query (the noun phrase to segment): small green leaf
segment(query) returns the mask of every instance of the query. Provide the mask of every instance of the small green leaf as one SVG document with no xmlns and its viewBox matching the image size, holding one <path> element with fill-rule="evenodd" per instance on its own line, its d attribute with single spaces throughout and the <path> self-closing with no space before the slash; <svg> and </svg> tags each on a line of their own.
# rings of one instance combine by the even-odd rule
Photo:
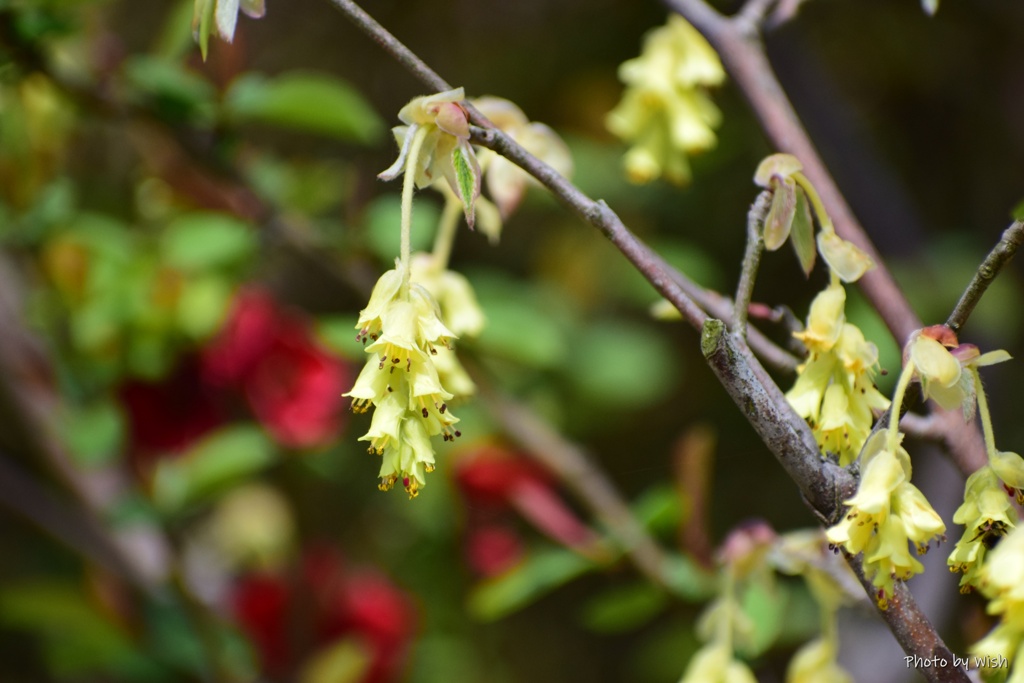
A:
<svg viewBox="0 0 1024 683">
<path fill-rule="evenodd" d="M 643 493 L 631 506 L 634 515 L 640 523 L 655 533 L 668 532 L 678 528 L 679 524 L 687 521 L 678 492 L 669 483 L 654 485 Z"/>
<path fill-rule="evenodd" d="M 796 194 L 796 203 L 791 232 L 791 241 L 802 268 L 806 276 L 810 275 L 816 260 L 817 248 L 813 233 L 813 222 L 809 203 L 804 192 L 800 189 Z"/>
<path fill-rule="evenodd" d="M 763 235 L 765 250 L 774 251 L 780 248 L 789 236 L 794 219 L 798 194 L 795 182 L 789 178 L 785 178 L 778 182 L 772 182 L 774 188 L 770 208 L 764 224 Z"/>
<path fill-rule="evenodd" d="M 300 679 L 302 683 L 358 683 L 365 680 L 373 659 L 364 641 L 356 637 L 353 638 L 343 638 L 316 653 L 304 669 Z"/>
<path fill-rule="evenodd" d="M 583 621 L 586 627 L 592 631 L 603 633 L 618 633 L 633 630 L 648 622 L 664 609 L 668 599 L 663 591 L 648 583 L 637 583 L 607 591 L 591 600 L 584 608 Z"/>
<path fill-rule="evenodd" d="M 786 601 L 781 584 L 772 582 L 756 583 L 750 584 L 743 594 L 741 600 L 743 613 L 749 618 L 753 628 L 750 633 L 737 644 L 737 648 L 747 656 L 754 657 L 766 651 L 774 642 L 783 625 L 786 615 Z"/>
<path fill-rule="evenodd" d="M 187 120 L 199 117 L 210 117 L 213 112 L 212 108 L 216 90 L 211 83 L 177 62 L 147 55 L 138 55 L 130 59 L 125 66 L 125 72 L 129 82 L 137 92 L 146 94 L 152 99 L 164 115 L 176 120 Z"/>
<path fill-rule="evenodd" d="M 560 586 L 595 568 L 593 563 L 570 551 L 560 548 L 537 552 L 532 555 L 521 565 L 500 576 L 477 585 L 469 596 L 468 609 L 473 616 L 484 621 L 493 621 L 519 610 Z"/>
<path fill-rule="evenodd" d="M 78 463 L 85 466 L 90 466 L 108 463 L 119 455 L 126 429 L 122 415 L 113 403 L 105 401 L 90 406 L 69 408 L 62 417 L 60 431 L 69 451 Z"/>
<path fill-rule="evenodd" d="M 171 222 L 163 233 L 160 246 L 163 262 L 171 267 L 186 271 L 195 271 L 235 264 L 248 258 L 256 250 L 256 236 L 244 222 L 225 214 L 203 212 L 182 215 Z"/>
<path fill-rule="evenodd" d="M 358 91 L 342 80 L 326 74 L 307 72 L 289 72 L 273 78 L 268 78 L 255 74 L 245 74 L 234 82 L 227 93 L 224 106 L 228 115 L 240 122 L 256 122 L 279 126 L 365 144 L 375 143 L 380 140 L 384 131 L 384 123 Z"/>
<path fill-rule="evenodd" d="M 177 512 L 185 506 L 211 497 L 271 464 L 276 456 L 269 438 L 256 426 L 237 426 L 224 429 L 203 440 L 184 455 L 176 459 L 162 459 L 158 465 L 153 484 L 153 499 L 158 508 L 169 513 Z"/>
<path fill-rule="evenodd" d="M 687 556 L 671 554 L 666 558 L 664 571 L 668 588 L 678 597 L 690 601 L 707 601 L 716 590 L 717 577 L 703 569 Z"/>
<path fill-rule="evenodd" d="M 199 24 L 197 33 L 203 61 L 207 61 L 209 39 L 213 25 L 213 20 L 216 0 L 199 0 L 195 8 L 196 16 L 193 20 L 194 28 L 197 16 Z"/>
<path fill-rule="evenodd" d="M 185 283 L 177 304 L 177 322 L 180 329 L 189 336 L 198 340 L 206 339 L 220 328 L 231 302 L 232 289 L 224 278 L 213 276 L 195 278 Z"/>
<path fill-rule="evenodd" d="M 477 167 L 467 157 L 461 146 L 457 146 L 452 153 L 452 160 L 455 171 L 459 196 L 463 204 L 466 220 L 469 227 L 473 229 L 475 221 L 475 201 L 480 192 L 480 180 Z"/>
<path fill-rule="evenodd" d="M 130 669 L 143 676 L 133 680 L 154 680 L 154 666 L 140 655 L 128 636 L 104 616 L 101 610 L 88 600 L 83 589 L 72 583 L 55 580 L 32 580 L 6 584 L 0 592 L 0 623 L 6 627 L 29 631 L 39 638 L 47 665 L 56 679 L 79 679 L 87 674 Z"/>
</svg>

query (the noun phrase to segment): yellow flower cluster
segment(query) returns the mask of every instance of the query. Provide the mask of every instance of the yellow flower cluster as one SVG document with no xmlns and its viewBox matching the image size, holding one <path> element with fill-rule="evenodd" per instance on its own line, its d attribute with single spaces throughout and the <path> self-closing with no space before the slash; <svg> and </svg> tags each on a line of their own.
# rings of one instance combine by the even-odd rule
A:
<svg viewBox="0 0 1024 683">
<path fill-rule="evenodd" d="M 383 456 L 380 472 L 380 488 L 387 491 L 400 479 L 410 496 L 414 498 L 425 483 L 423 474 L 434 469 L 434 454 L 430 437 L 441 433 L 446 441 L 461 435 L 453 426 L 458 420 L 448 409 L 447 403 L 454 396 L 443 388 L 433 359 L 442 350 L 447 350 L 454 335 L 441 320 L 438 304 L 427 289 L 416 283 L 403 286 L 403 273 L 397 268 L 383 274 L 372 292 L 368 306 L 361 312 L 357 325 L 359 340 L 372 342 L 365 348 L 370 357 L 347 396 L 353 397 L 353 410 L 364 413 L 372 405 L 375 409 L 369 432 L 360 439 L 370 442 L 370 452 Z"/>
<path fill-rule="evenodd" d="M 954 523 L 965 526 L 965 531 L 948 559 L 949 570 L 963 574 L 960 584 L 962 594 L 977 588 L 987 552 L 1010 530 L 1017 525 L 1018 515 L 1004 489 L 1001 481 L 991 466 L 985 466 L 971 475 L 966 482 L 964 502 L 955 513 L 953 519 Z"/>
<path fill-rule="evenodd" d="M 901 436 L 894 440 L 887 434 L 879 432 L 866 443 L 862 457 L 862 475 L 857 493 L 845 502 L 849 509 L 845 517 L 827 531 L 827 538 L 834 546 L 842 546 L 853 555 L 864 553 L 864 571 L 876 587 L 878 604 L 884 609 L 892 595 L 895 581 L 905 581 L 923 570 L 923 566 L 909 552 L 908 541 L 915 543 L 918 554 L 924 554 L 932 539 L 943 536 L 945 525 L 920 491 L 910 483 L 911 469 L 909 455 L 899 444 Z"/>
<path fill-rule="evenodd" d="M 806 329 L 796 335 L 808 348 L 809 358 L 798 370 L 798 379 L 786 396 L 796 413 L 808 421 L 823 453 L 832 452 L 838 456 L 840 464 L 844 466 L 855 460 L 871 430 L 875 411 L 885 410 L 890 402 L 878 391 L 873 382 L 879 354 L 875 345 L 867 341 L 859 328 L 845 320 L 845 289 L 836 281 L 819 294 L 812 304 Z"/>
<path fill-rule="evenodd" d="M 622 64 L 618 76 L 627 86 L 621 102 L 609 113 L 606 123 L 611 132 L 633 145 L 626 155 L 624 161 L 628 177 L 636 183 L 648 182 L 663 175 L 670 181 L 680 184 L 690 181 L 690 169 L 686 155 L 712 148 L 716 142 L 714 130 L 720 123 L 721 113 L 705 92 L 705 87 L 719 85 L 724 81 L 725 73 L 717 54 L 698 31 L 678 15 L 672 15 L 665 26 L 653 30 L 645 37 L 642 55 Z"/>
<path fill-rule="evenodd" d="M 999 543 L 980 572 L 979 589 L 990 600 L 987 611 L 1001 617 L 999 624 L 984 638 L 973 646 L 972 652 L 988 664 L 989 673 L 997 680 L 1003 680 L 1008 665 L 1017 664 L 1009 673 L 1006 683 L 1024 683 L 1024 668 L 1019 663 L 1024 660 L 1024 531 L 1019 527 Z"/>
</svg>

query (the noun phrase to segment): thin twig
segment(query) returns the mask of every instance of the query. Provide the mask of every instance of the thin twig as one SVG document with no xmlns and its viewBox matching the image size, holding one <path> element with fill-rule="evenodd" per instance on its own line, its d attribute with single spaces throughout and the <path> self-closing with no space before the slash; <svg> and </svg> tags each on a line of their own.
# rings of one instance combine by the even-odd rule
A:
<svg viewBox="0 0 1024 683">
<path fill-rule="evenodd" d="M 766 217 L 770 207 L 772 193 L 766 189 L 760 193 L 748 212 L 746 245 L 735 299 L 731 330 L 745 339 L 748 326 L 747 321 L 748 311 L 758 268 L 764 248 L 763 230 Z"/>
<path fill-rule="evenodd" d="M 981 298 L 1000 271 L 1013 257 L 1024 240 L 1024 221 L 1017 220 L 1003 232 L 1000 240 L 990 252 L 979 267 L 945 324 L 955 332 L 959 332 Z"/>
<path fill-rule="evenodd" d="M 773 8 L 777 4 L 778 0 L 748 0 L 735 16 L 734 20 L 744 33 L 755 36 L 763 24 L 766 16 Z"/>
<path fill-rule="evenodd" d="M 479 397 L 510 437 L 517 442 L 533 457 L 554 473 L 608 529 L 637 569 L 646 577 L 657 585 L 668 587 L 674 583 L 666 573 L 669 567 L 664 553 L 657 542 L 636 519 L 613 485 L 582 448 L 564 439 L 541 418 L 521 404 L 497 392 L 476 372 L 473 377 L 480 387 Z"/>
</svg>

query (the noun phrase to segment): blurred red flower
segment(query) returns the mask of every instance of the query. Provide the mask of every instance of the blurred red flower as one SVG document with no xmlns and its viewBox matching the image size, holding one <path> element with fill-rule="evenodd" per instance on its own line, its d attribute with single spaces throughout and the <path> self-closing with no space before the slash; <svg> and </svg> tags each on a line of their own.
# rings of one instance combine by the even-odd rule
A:
<svg viewBox="0 0 1024 683">
<path fill-rule="evenodd" d="M 156 455 L 181 453 L 197 440 L 223 423 L 224 419 L 219 392 L 204 381 L 197 357 L 186 357 L 168 377 L 156 382 L 130 380 L 122 384 L 118 393 L 126 413 L 132 454 L 138 457 L 151 457 Z"/>
<path fill-rule="evenodd" d="M 312 547 L 303 554 L 303 571 L 296 577 L 263 574 L 241 578 L 231 596 L 234 615 L 259 652 L 264 672 L 272 676 L 285 674 L 302 663 L 288 638 L 288 627 L 312 634 L 315 648 L 325 647 L 343 638 L 357 639 L 370 657 L 370 665 L 361 683 L 387 683 L 396 679 L 401 670 L 407 647 L 416 629 L 416 613 L 410 597 L 399 589 L 384 575 L 374 570 L 346 571 L 338 553 L 324 547 Z M 307 618 L 297 623 L 295 615 Z M 304 615 L 301 608 L 310 608 Z"/>
<path fill-rule="evenodd" d="M 241 291 L 236 298 L 234 309 L 223 329 L 204 350 L 202 357 L 204 375 L 211 384 L 236 389 L 243 393 L 256 417 L 280 444 L 293 448 L 313 447 L 327 442 L 339 431 L 344 414 L 342 394 L 351 382 L 350 370 L 346 364 L 323 349 L 313 337 L 306 319 L 284 308 L 266 292 L 252 288 Z"/>
<path fill-rule="evenodd" d="M 506 448 L 494 445 L 484 445 L 459 460 L 455 474 L 457 485 L 469 503 L 494 511 L 513 510 L 550 539 L 588 555 L 599 539 L 597 534 L 584 523 L 561 497 L 553 484 L 551 476 L 537 464 Z M 493 553 L 499 549 L 495 540 L 487 542 Z M 495 559 L 484 562 L 492 570 L 497 563 Z M 471 508 L 473 516 L 478 517 L 485 511 Z M 479 543 L 480 539 L 470 537 L 469 542 Z"/>
</svg>

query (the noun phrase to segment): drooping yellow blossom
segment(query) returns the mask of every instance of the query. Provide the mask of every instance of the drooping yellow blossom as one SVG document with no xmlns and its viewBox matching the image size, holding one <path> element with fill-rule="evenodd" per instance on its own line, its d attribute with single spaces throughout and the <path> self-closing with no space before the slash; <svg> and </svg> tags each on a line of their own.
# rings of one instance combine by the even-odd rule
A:
<svg viewBox="0 0 1024 683">
<path fill-rule="evenodd" d="M 908 542 L 913 542 L 919 555 L 927 550 L 932 540 L 941 537 L 945 530 L 945 525 L 920 491 L 910 483 L 911 469 L 909 456 L 899 443 L 900 436 L 893 445 L 888 434 L 879 432 L 867 442 L 862 453 L 862 475 L 857 492 L 853 497 L 844 502 L 849 511 L 839 523 L 827 530 L 827 539 L 834 545 L 841 546 L 854 555 L 863 553 L 865 573 L 876 587 L 878 604 L 884 609 L 892 595 L 895 581 L 905 581 L 923 570 L 923 566 L 909 553 Z"/>
<path fill-rule="evenodd" d="M 984 565 L 987 553 L 1006 533 L 1016 526 L 1018 515 L 992 466 L 985 466 L 971 475 L 966 482 L 964 501 L 954 514 L 953 522 L 965 526 L 964 532 L 947 561 L 951 571 L 964 574 L 960 582 L 961 592 L 967 593 L 978 587 L 981 569 Z"/>
<path fill-rule="evenodd" d="M 438 303 L 441 317 L 446 321 L 451 332 L 461 338 L 478 336 L 485 326 L 485 318 L 472 287 L 465 277 L 442 266 L 440 261 L 435 254 L 420 253 L 412 255 L 411 278 L 429 291 Z M 475 393 L 476 387 L 460 362 L 454 350 L 444 347 L 437 347 L 432 359 L 441 383 L 457 396 L 468 396 Z"/>
<path fill-rule="evenodd" d="M 757 683 L 757 679 L 747 665 L 734 657 L 732 651 L 726 644 L 712 643 L 703 647 L 692 656 L 684 674 L 679 683 Z"/>
<path fill-rule="evenodd" d="M 816 297 L 812 304 L 806 329 L 794 335 L 805 344 L 810 354 L 807 361 L 799 368 L 797 381 L 786 396 L 796 413 L 808 421 L 824 454 L 830 452 L 837 455 L 841 464 L 845 466 L 856 458 L 871 430 L 875 412 L 888 408 L 889 401 L 878 391 L 873 382 L 878 356 L 877 347 L 865 339 L 859 328 L 845 321 L 845 291 L 841 284 L 833 283 Z"/>
<path fill-rule="evenodd" d="M 714 131 L 721 122 L 721 113 L 705 92 L 707 87 L 719 85 L 724 81 L 725 73 L 717 54 L 698 31 L 678 15 L 672 15 L 665 26 L 653 30 L 645 37 L 642 55 L 622 64 L 618 76 L 627 85 L 622 100 L 608 115 L 606 123 L 610 131 L 632 145 L 624 160 L 628 178 L 637 183 L 649 182 L 661 176 L 682 185 L 690 180 L 690 170 L 687 155 L 710 149 L 717 143 Z"/>
<path fill-rule="evenodd" d="M 861 591 L 856 577 L 847 564 L 826 549 L 826 540 L 820 528 L 815 530 L 791 532 L 781 536 L 773 549 L 770 560 L 777 570 L 786 574 L 802 576 L 821 613 L 821 635 L 801 647 L 792 658 L 787 668 L 786 683 L 851 683 L 851 676 L 837 663 L 838 641 L 837 613 L 840 606 L 850 601 L 854 590 Z"/>
<path fill-rule="evenodd" d="M 988 560 L 980 571 L 978 586 L 981 593 L 990 600 L 987 610 L 989 614 L 999 616 L 1000 621 L 990 633 L 970 649 L 973 654 L 984 658 L 988 666 L 982 665 L 990 674 L 997 673 L 1001 678 L 1008 666 L 1013 666 L 1005 683 L 1021 683 L 1024 679 L 1024 620 L 1024 530 L 1018 526 L 1000 542 L 990 554 Z"/>
<path fill-rule="evenodd" d="M 370 441 L 370 452 L 383 456 L 380 488 L 387 491 L 399 479 L 412 497 L 425 483 L 424 474 L 434 468 L 434 455 L 430 437 L 441 434 L 447 442 L 460 434 L 453 426 L 458 421 L 446 404 L 453 396 L 441 383 L 433 358 L 441 351 L 448 351 L 450 342 L 456 335 L 441 322 L 438 304 L 427 289 L 414 282 L 403 288 L 401 271 L 397 268 L 383 274 L 372 292 L 369 303 L 359 316 L 357 338 L 364 342 L 372 340 L 365 348 L 370 357 L 347 396 L 353 398 L 353 409 L 360 413 L 375 408 L 369 431 L 360 440 Z"/>
</svg>

